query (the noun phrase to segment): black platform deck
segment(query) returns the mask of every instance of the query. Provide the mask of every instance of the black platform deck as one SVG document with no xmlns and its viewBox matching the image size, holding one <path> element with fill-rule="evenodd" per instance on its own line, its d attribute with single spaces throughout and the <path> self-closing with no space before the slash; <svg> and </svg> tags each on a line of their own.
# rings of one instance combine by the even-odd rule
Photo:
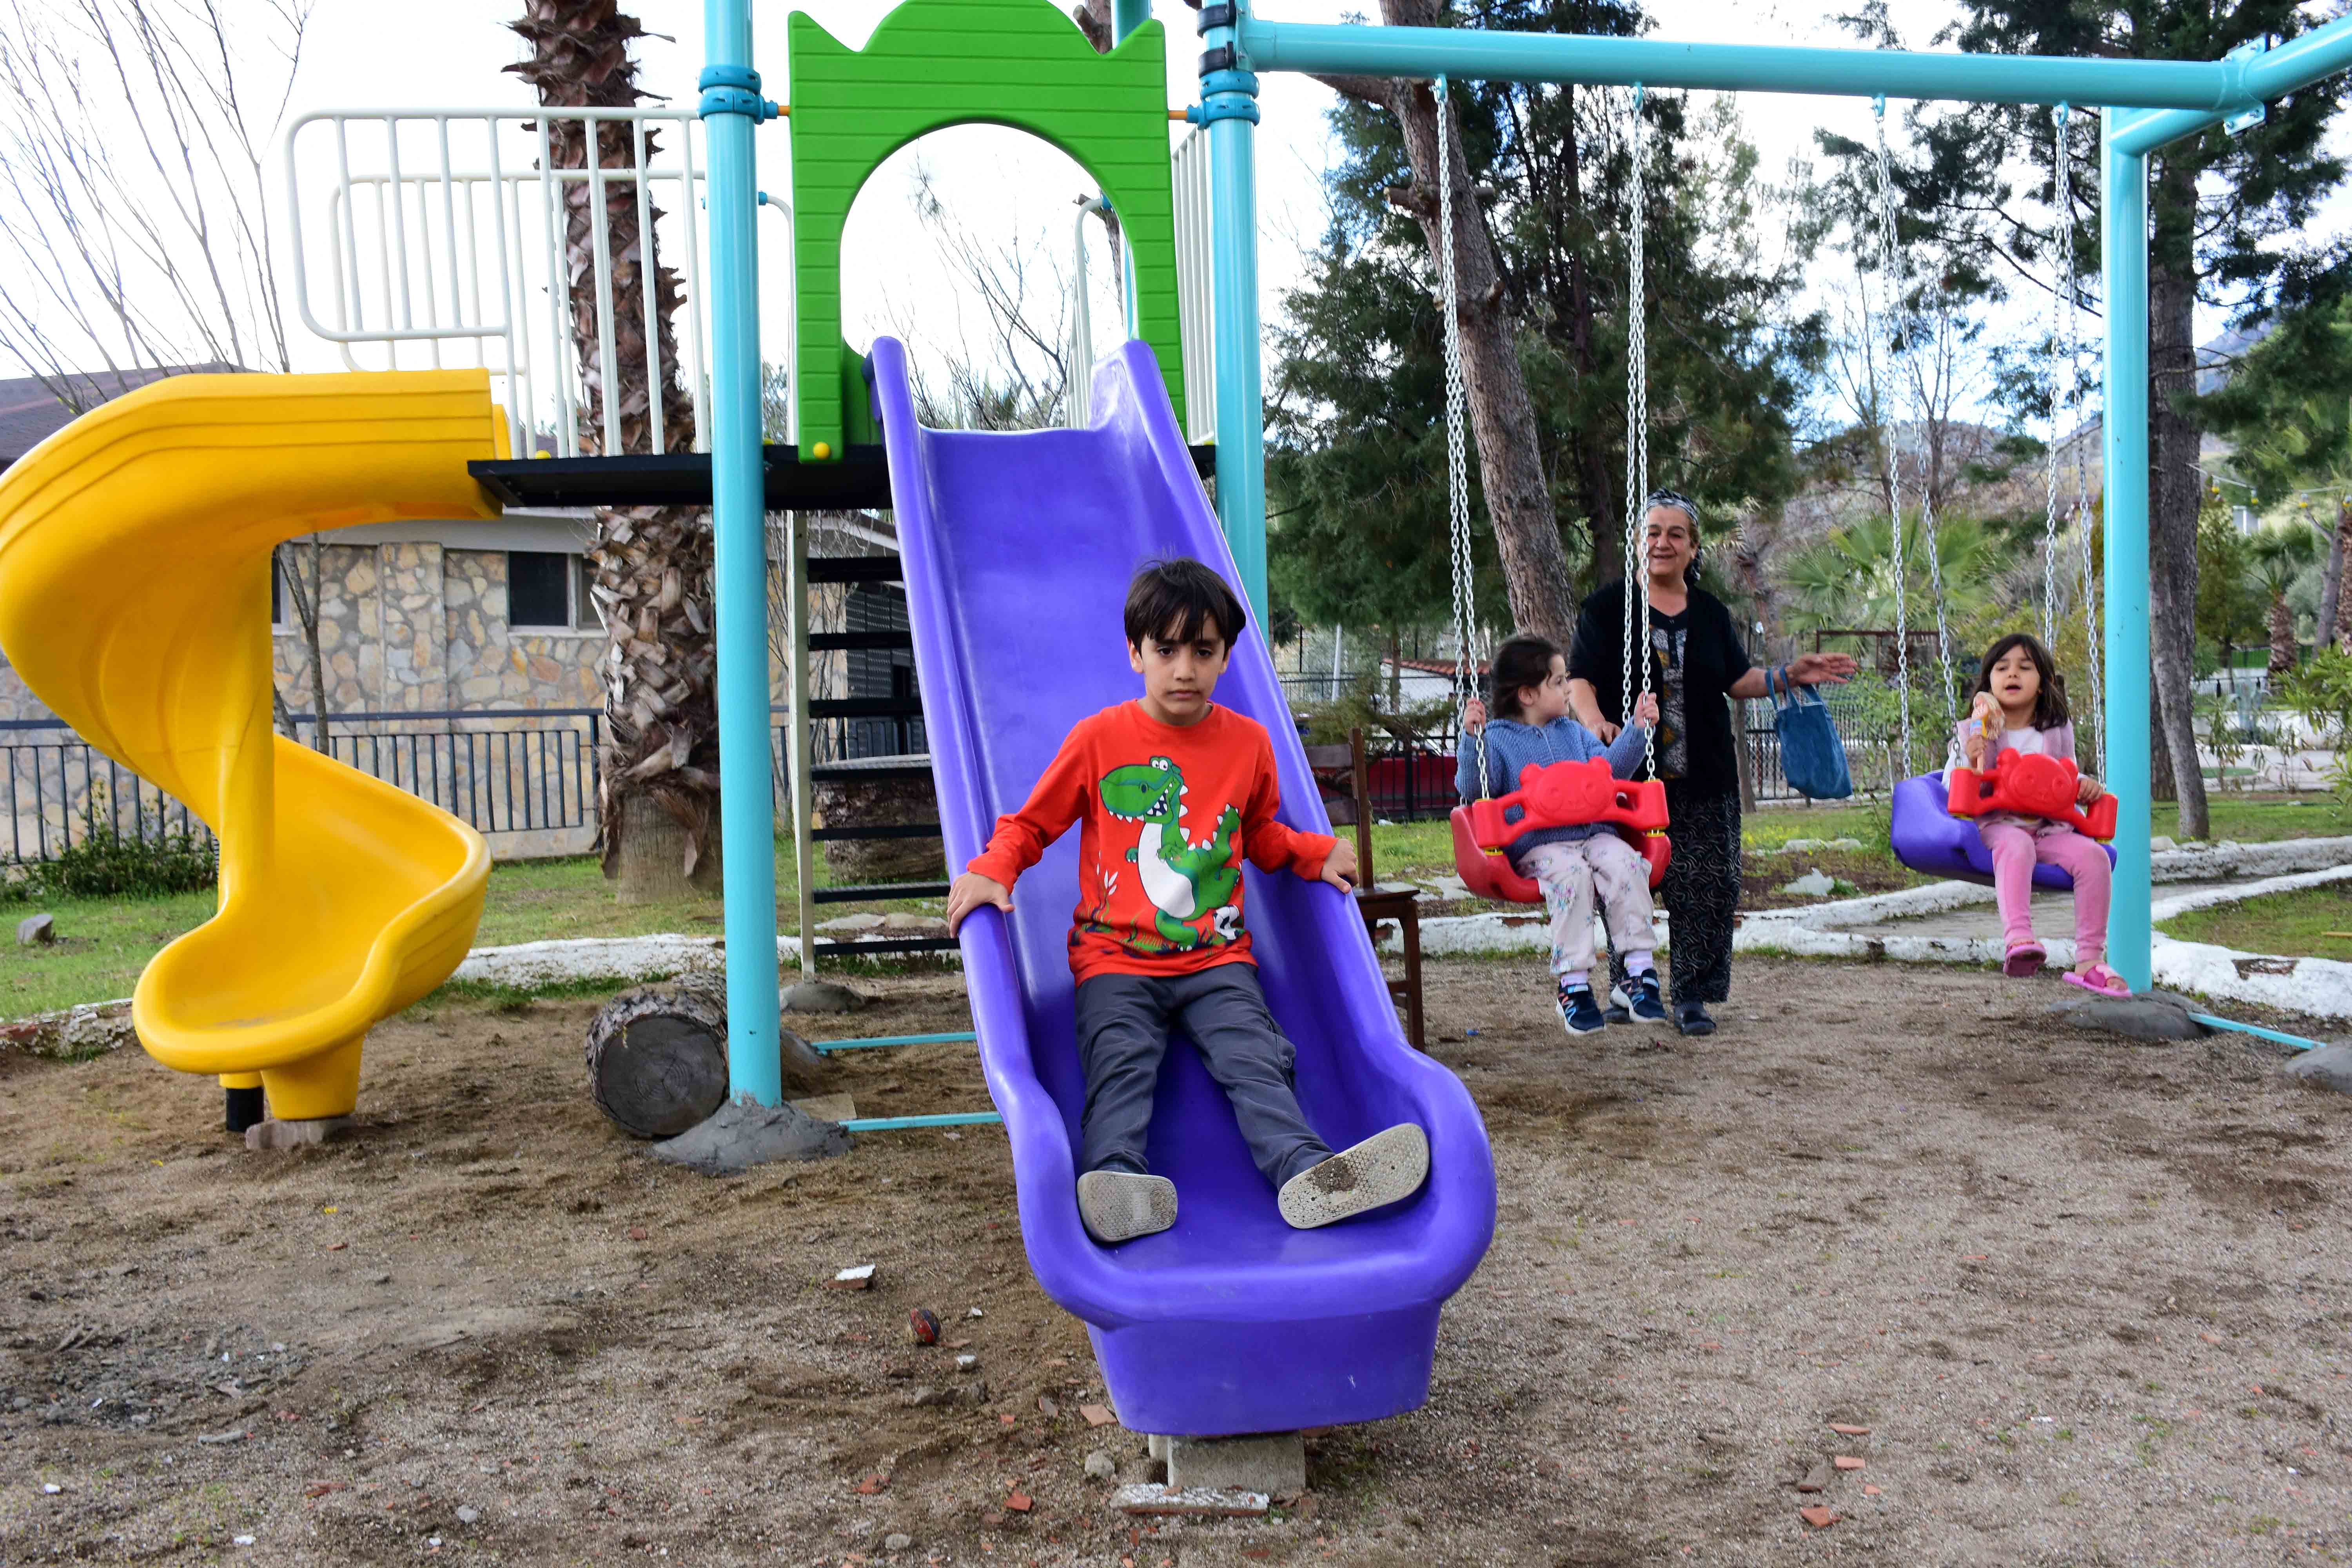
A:
<svg viewBox="0 0 2352 1568">
<path fill-rule="evenodd" d="M 473 461 L 468 469 L 484 489 L 506 506 L 530 508 L 709 506 L 712 500 L 711 459 L 708 453 L 668 454 Z M 802 463 L 793 447 L 765 446 L 765 500 L 769 510 L 843 510 L 887 508 L 891 504 L 885 448 L 877 445 L 851 445 L 840 462 Z M 1214 470 L 1214 446 L 1201 445 L 1191 447 L 1196 471 L 1205 479 Z"/>
</svg>

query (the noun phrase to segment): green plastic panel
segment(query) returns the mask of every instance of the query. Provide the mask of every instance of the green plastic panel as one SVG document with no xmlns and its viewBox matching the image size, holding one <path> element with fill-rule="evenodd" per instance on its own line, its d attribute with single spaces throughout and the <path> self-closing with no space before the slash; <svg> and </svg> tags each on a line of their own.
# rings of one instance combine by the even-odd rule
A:
<svg viewBox="0 0 2352 1568">
<path fill-rule="evenodd" d="M 840 246 L 846 217 L 864 182 L 895 151 L 927 133 L 959 123 L 996 123 L 1032 132 L 1066 153 L 1084 168 L 1118 211 L 1134 261 L 1134 290 L 1139 335 L 1155 352 L 1181 421 L 1183 412 L 1163 30 L 1157 21 L 1140 26 L 1109 55 L 1099 55 L 1052 0 L 907 0 L 881 21 L 863 50 L 848 49 L 803 12 L 791 15 L 788 29 L 798 364 L 794 375 L 802 461 L 814 461 L 818 442 L 838 461 L 848 445 L 852 411 L 863 425 L 865 391 L 842 339 Z"/>
</svg>

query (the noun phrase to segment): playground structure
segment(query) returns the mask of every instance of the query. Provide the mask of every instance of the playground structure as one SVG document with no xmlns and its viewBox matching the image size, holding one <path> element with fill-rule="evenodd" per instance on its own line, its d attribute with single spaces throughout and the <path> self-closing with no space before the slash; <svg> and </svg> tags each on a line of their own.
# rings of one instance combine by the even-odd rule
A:
<svg viewBox="0 0 2352 1568">
<path fill-rule="evenodd" d="M 2119 814 L 2111 961 L 2137 987 L 2148 971 L 2147 155 L 2352 63 L 2352 18 L 2216 63 L 2075 60 L 1276 23 L 1235 0 L 1203 7 L 1199 132 L 1171 159 L 1161 28 L 1139 0 L 1117 0 L 1117 47 L 1097 56 L 1048 0 L 907 0 L 855 51 L 799 15 L 789 22 L 790 112 L 762 96 L 745 0 L 709 0 L 698 125 L 652 111 L 562 111 L 633 125 L 633 169 L 551 170 L 541 110 L 424 111 L 443 132 L 437 169 L 342 169 L 331 331 L 350 346 L 505 342 L 509 446 L 535 450 L 545 401 L 552 458 L 501 458 L 483 375 L 382 376 L 314 395 L 351 399 L 342 463 L 320 463 L 299 382 L 281 409 L 180 460 L 141 447 L 140 418 L 200 409 L 217 384 L 192 377 L 72 426 L 0 483 L 0 637 L 14 650 L 57 635 L 29 681 L 98 743 L 190 800 L 224 840 L 223 914 L 181 943 L 141 983 L 139 1026 L 152 1051 L 176 1067 L 262 1079 L 281 1119 L 348 1110 L 364 1027 L 447 974 L 479 909 L 481 847 L 339 782 L 268 735 L 260 587 L 270 544 L 308 530 L 481 505 L 458 466 L 508 502 L 712 505 L 717 541 L 730 1092 L 766 1106 L 781 1100 L 768 668 L 766 513 L 803 506 L 894 506 L 949 856 L 971 855 L 1074 719 L 1130 691 L 1108 605 L 1139 556 L 1177 549 L 1228 569 L 1264 622 L 1265 550 L 1253 164 L 1259 70 L 2103 105 L 2106 330 L 2106 697 Z M 1428 1130 L 1433 1163 L 1427 1190 L 1388 1214 L 1320 1233 L 1287 1233 L 1197 1062 L 1175 1053 L 1159 1100 L 1154 1160 L 1186 1193 L 1178 1227 L 1108 1252 L 1083 1237 L 1071 1197 L 1076 1100 L 1060 901 L 1042 889 L 1012 921 L 982 910 L 961 939 L 982 1060 L 1013 1150 L 1024 1242 L 1047 1292 L 1089 1324 L 1120 1417 L 1138 1430 L 1193 1435 L 1281 1430 L 1398 1414 L 1425 1396 L 1440 1306 L 1483 1255 L 1495 1218 L 1494 1174 L 1475 1110 L 1458 1081 L 1404 1046 L 1360 921 L 1334 893 L 1252 877 L 1253 922 L 1271 1005 L 1298 1043 L 1302 1102 L 1339 1142 L 1398 1119 Z M 919 429 L 899 345 L 841 342 L 840 227 L 857 190 L 888 153 L 931 130 L 978 121 L 1031 131 L 1078 160 L 1122 217 L 1131 341 L 1096 371 L 1087 428 L 992 436 Z M 631 181 L 646 229 L 659 179 L 681 191 L 688 292 L 684 372 L 698 400 L 692 442 L 658 429 L 647 452 L 619 450 L 610 257 L 599 249 L 602 450 L 583 453 L 561 300 L 535 353 L 516 274 L 467 296 L 457 248 L 487 199 L 499 248 L 521 230 L 524 191 Z M 169 629 L 200 559 L 222 585 L 187 637 L 131 660 L 63 636 L 33 600 L 115 557 L 72 555 L 65 496 L 119 459 L 126 476 L 175 460 L 195 542 L 114 571 Z M 785 447 L 761 443 L 759 226 L 766 205 L 791 221 L 794 429 Z M 1231 704 L 1273 730 L 1290 819 L 1326 827 L 1257 629 L 1235 648 Z M 455 171 L 448 126 L 481 118 L 542 124 L 537 168 Z M 378 190 L 401 279 L 368 327 L 356 268 L 358 190 Z M 446 286 L 407 289 L 409 197 L 440 200 Z M 752 140 L 767 119 L 785 120 L 795 153 L 789 206 L 758 191 Z M 394 399 L 461 401 L 422 446 L 400 441 Z M 1215 434 L 1216 525 L 1186 451 L 1186 427 Z M 184 724 L 140 731 L 159 689 Z M 673 166 L 651 162 L 646 136 L 667 118 Z M 805 751 L 792 753 L 805 846 Z M 1187 290 L 1185 256 L 1206 258 L 1206 287 Z M 383 895 L 355 896 L 356 867 L 383 879 Z M 1066 844 L 1032 876 L 1070 876 Z M 1074 608 L 1039 629 L 1036 603 Z M 1172 169 L 1205 174 L 1183 199 Z"/>
</svg>

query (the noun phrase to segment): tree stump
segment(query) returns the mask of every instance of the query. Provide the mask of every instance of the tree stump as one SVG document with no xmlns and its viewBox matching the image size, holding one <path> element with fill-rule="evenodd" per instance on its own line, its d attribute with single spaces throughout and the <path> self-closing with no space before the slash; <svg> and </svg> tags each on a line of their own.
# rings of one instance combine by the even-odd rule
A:
<svg viewBox="0 0 2352 1568">
<path fill-rule="evenodd" d="M 640 1138 L 670 1138 L 705 1121 L 725 1101 L 729 1085 L 726 1015 L 723 998 L 697 984 L 635 987 L 614 998 L 598 1013 L 588 1031 L 586 1057 L 591 1092 L 600 1109 L 623 1131 Z"/>
<path fill-rule="evenodd" d="M 634 988 L 608 1002 L 590 1026 L 585 1054 L 592 1096 L 613 1122 L 635 1137 L 668 1139 L 705 1121 L 725 1103 L 730 1084 L 726 999 L 723 974 L 690 973 L 674 983 Z M 782 1084 L 790 1094 L 809 1094 L 823 1089 L 826 1058 L 797 1034 L 781 1029 L 778 1040 Z"/>
</svg>

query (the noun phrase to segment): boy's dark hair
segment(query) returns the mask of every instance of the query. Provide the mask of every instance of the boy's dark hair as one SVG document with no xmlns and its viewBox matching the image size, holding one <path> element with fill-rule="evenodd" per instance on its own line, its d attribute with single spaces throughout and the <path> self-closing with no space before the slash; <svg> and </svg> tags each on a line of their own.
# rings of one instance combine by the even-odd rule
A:
<svg viewBox="0 0 2352 1568">
<path fill-rule="evenodd" d="M 1211 625 L 1230 651 L 1246 625 L 1246 613 L 1240 599 L 1219 574 L 1198 559 L 1170 557 L 1147 562 L 1131 581 L 1125 605 L 1124 628 L 1129 646 L 1140 648 L 1146 640 L 1165 637 L 1186 643 L 1202 637 Z"/>
<path fill-rule="evenodd" d="M 2032 722 L 2034 729 L 2044 730 L 2071 721 L 2063 676 L 2056 671 L 2052 656 L 2034 636 L 2021 632 L 2007 635 L 1995 642 L 1983 657 L 1971 696 L 1990 692 L 1993 666 L 2013 649 L 2023 648 L 2038 671 L 2040 685 Z"/>
<path fill-rule="evenodd" d="M 1524 689 L 1539 686 L 1550 676 L 1550 661 L 1562 651 L 1548 638 L 1533 635 L 1519 635 L 1504 641 L 1496 650 L 1489 667 L 1489 710 L 1496 717 L 1520 721 L 1524 710 L 1517 695 Z"/>
</svg>

